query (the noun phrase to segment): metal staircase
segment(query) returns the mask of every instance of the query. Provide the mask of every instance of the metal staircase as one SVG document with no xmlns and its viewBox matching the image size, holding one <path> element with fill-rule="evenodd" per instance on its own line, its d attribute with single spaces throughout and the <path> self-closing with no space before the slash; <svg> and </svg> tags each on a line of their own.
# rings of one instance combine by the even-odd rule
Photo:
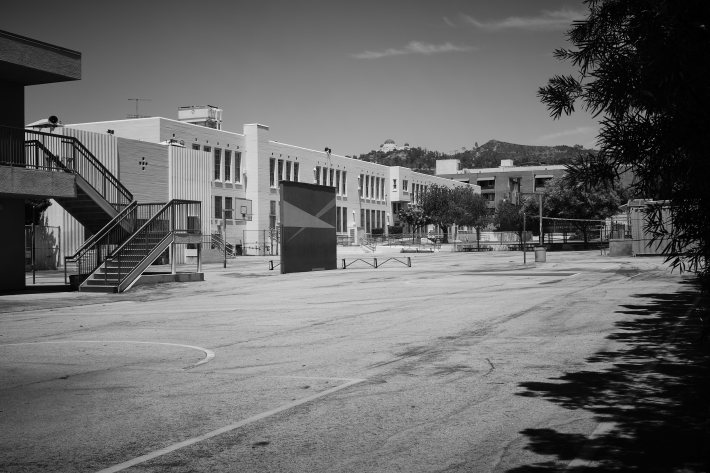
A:
<svg viewBox="0 0 710 473">
<path fill-rule="evenodd" d="M 79 291 L 112 292 L 122 292 L 130 288 L 141 274 L 173 243 L 200 243 L 202 238 L 200 221 L 201 217 L 201 205 L 200 201 L 172 200 L 165 204 L 149 219 L 123 242 L 115 248 L 79 286 Z M 121 227 L 117 221 L 116 226 Z"/>
<path fill-rule="evenodd" d="M 173 243 L 201 244 L 201 203 L 197 201 L 176 200 L 157 204 L 139 204 L 133 201 L 133 196 L 105 166 L 75 137 L 0 126 L 0 165 L 74 174 L 76 197 L 55 199 L 64 209 L 93 234 L 74 255 L 65 258 L 65 280 L 68 265 L 73 265 L 76 271 L 74 283 L 82 290 L 109 292 L 121 292 L 129 288 L 146 268 Z"/>
<path fill-rule="evenodd" d="M 73 268 L 71 285 L 77 286 L 100 266 L 105 260 L 110 255 L 134 233 L 156 214 L 165 204 L 161 203 L 143 204 L 132 202 L 103 228 L 89 238 L 82 245 L 73 255 L 64 258 L 65 278 L 70 267 Z"/>
<path fill-rule="evenodd" d="M 92 233 L 98 232 L 133 201 L 133 196 L 105 166 L 75 137 L 25 130 L 24 134 L 25 160 L 25 167 L 73 173 L 75 175 L 76 191 L 76 198 L 59 198 L 55 199 L 65 210 Z"/>
</svg>

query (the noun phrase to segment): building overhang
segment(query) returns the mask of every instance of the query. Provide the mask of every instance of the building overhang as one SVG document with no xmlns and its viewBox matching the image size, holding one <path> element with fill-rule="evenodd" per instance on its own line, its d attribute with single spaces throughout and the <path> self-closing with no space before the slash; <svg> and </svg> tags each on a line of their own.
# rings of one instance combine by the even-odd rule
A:
<svg viewBox="0 0 710 473">
<path fill-rule="evenodd" d="M 47 171 L 32 169 L 27 169 L 20 167 L 0 166 L 0 196 L 12 198 L 71 198 L 76 197 L 75 175 L 70 173 Z"/>
<path fill-rule="evenodd" d="M 4 31 L 0 30 L 0 76 L 3 82 L 22 85 L 33 85 L 77 80 L 81 79 L 81 53 Z"/>
</svg>

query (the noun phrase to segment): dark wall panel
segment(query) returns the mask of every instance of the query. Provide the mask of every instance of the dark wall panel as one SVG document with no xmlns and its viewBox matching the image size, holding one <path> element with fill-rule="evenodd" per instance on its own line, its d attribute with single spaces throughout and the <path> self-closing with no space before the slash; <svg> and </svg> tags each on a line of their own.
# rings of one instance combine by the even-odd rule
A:
<svg viewBox="0 0 710 473">
<path fill-rule="evenodd" d="M 336 236 L 336 205 L 335 188 L 303 183 L 282 181 L 280 185 L 281 247 L 281 273 L 302 272 L 307 271 L 337 269 Z"/>
</svg>

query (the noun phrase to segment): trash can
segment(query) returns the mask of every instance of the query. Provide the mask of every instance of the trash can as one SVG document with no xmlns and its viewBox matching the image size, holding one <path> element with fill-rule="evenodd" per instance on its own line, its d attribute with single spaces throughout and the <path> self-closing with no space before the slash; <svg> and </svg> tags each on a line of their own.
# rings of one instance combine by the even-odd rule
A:
<svg viewBox="0 0 710 473">
<path fill-rule="evenodd" d="M 546 262 L 546 248 L 544 247 L 535 247 L 534 251 L 535 253 L 535 262 Z"/>
</svg>

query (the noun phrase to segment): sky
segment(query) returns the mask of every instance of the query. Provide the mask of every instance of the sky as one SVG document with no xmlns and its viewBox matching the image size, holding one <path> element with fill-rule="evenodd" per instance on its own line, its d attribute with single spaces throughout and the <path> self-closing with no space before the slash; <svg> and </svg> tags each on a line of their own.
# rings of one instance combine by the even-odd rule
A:
<svg viewBox="0 0 710 473">
<path fill-rule="evenodd" d="M 5 2 L 0 17 L 0 29 L 82 52 L 82 80 L 26 87 L 26 122 L 57 115 L 64 124 L 120 119 L 136 112 L 134 98 L 150 99 L 139 103 L 139 114 L 177 119 L 178 106 L 211 104 L 223 109 L 223 129 L 241 133 L 244 123 L 260 123 L 270 126 L 270 139 L 311 149 L 331 148 L 336 155 L 358 155 L 378 148 L 386 139 L 447 153 L 495 139 L 529 145 L 573 145 L 594 146 L 599 124 L 582 111 L 554 121 L 536 94 L 552 75 L 573 72 L 570 66 L 553 58 L 554 49 L 568 46 L 565 34 L 573 20 L 584 16 L 585 7 L 581 0 L 409 0 L 332 0 L 134 1 L 72 0 L 65 2 L 39 0 L 31 2 Z"/>
</svg>

